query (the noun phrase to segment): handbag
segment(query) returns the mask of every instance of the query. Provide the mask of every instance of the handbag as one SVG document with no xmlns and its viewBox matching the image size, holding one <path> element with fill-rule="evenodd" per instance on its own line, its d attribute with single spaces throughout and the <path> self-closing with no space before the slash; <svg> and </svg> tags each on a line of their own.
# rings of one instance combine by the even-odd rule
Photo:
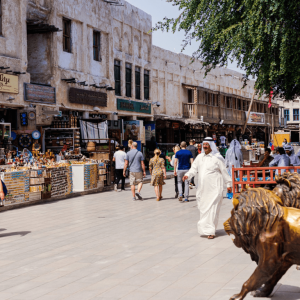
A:
<svg viewBox="0 0 300 300">
<path fill-rule="evenodd" d="M 137 149 L 137 151 L 132 161 L 129 166 L 126 170 L 125 173 L 125 177 L 129 178 L 127 177 L 129 177 L 130 168 L 135 159 L 135 158 L 139 151 Z"/>
<path fill-rule="evenodd" d="M 4 182 L 1 180 L 2 185 L 3 189 L 3 192 L 5 196 L 7 195 L 8 191 L 6 186 Z"/>
</svg>

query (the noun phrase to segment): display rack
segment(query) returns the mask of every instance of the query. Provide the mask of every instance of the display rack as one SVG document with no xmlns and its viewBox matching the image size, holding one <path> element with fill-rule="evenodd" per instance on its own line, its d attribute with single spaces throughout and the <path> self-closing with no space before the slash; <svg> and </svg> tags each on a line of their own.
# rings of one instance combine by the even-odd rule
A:
<svg viewBox="0 0 300 300">
<path fill-rule="evenodd" d="M 50 149 L 58 152 L 64 147 L 63 143 L 55 145 L 51 144 L 50 141 L 59 141 L 59 142 L 64 140 L 67 142 L 72 142 L 70 146 L 70 150 L 74 150 L 75 146 L 75 144 L 79 144 L 79 139 L 81 138 L 76 138 L 75 135 L 80 135 L 79 130 L 81 128 L 45 128 L 44 131 L 42 145 L 42 149 L 44 153 L 47 149 Z"/>
</svg>

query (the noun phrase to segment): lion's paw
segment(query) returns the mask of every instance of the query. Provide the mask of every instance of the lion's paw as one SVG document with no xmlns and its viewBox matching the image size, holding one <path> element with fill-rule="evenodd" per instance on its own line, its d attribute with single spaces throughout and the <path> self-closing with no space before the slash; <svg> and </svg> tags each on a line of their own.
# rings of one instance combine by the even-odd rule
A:
<svg viewBox="0 0 300 300">
<path fill-rule="evenodd" d="M 232 300 L 242 300 L 243 298 L 240 294 L 236 294 L 234 295 L 229 299 Z"/>
<path fill-rule="evenodd" d="M 272 291 L 271 292 L 267 291 L 265 291 L 262 289 L 257 289 L 259 290 L 252 291 L 251 294 L 253 297 L 268 297 Z"/>
</svg>

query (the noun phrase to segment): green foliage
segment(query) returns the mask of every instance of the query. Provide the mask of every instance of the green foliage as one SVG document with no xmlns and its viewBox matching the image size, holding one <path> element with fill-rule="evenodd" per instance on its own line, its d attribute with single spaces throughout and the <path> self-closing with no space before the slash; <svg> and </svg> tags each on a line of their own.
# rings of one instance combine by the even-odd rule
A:
<svg viewBox="0 0 300 300">
<path fill-rule="evenodd" d="M 199 45 L 199 49 L 193 54 L 194 58 L 201 59 L 207 72 L 218 65 L 225 66 L 229 60 L 238 62 L 238 66 L 245 71 L 245 81 L 251 75 L 256 78 L 256 88 L 259 92 L 269 94 L 271 86 L 274 91 L 274 95 L 280 94 L 287 99 L 291 99 L 300 93 L 300 2 L 296 0 L 166 0 L 179 8 L 179 16 L 174 19 L 164 18 L 163 22 L 158 22 L 153 30 L 165 30 L 174 32 L 178 30 L 184 30 L 186 35 L 183 45 L 183 49 L 194 39 Z"/>
</svg>

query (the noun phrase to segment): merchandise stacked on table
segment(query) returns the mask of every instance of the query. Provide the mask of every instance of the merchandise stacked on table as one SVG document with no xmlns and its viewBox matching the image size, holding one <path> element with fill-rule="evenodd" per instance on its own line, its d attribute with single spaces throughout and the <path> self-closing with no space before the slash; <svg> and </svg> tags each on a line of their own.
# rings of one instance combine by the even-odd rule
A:
<svg viewBox="0 0 300 300">
<path fill-rule="evenodd" d="M 86 164 L 88 165 L 84 165 L 84 190 L 88 190 L 97 188 L 98 176 L 98 168 L 97 164 Z"/>
<path fill-rule="evenodd" d="M 36 200 L 40 200 L 41 198 L 41 193 L 44 189 L 45 177 L 47 177 L 47 173 L 45 169 L 39 169 L 37 170 L 30 170 L 29 173 L 30 178 L 29 179 L 29 185 L 30 183 L 29 190 L 29 200 L 31 201 Z"/>
<path fill-rule="evenodd" d="M 99 174 L 97 188 L 105 187 L 104 186 L 104 181 L 107 180 L 107 171 L 106 164 L 102 162 L 98 164 L 98 176 Z"/>
<path fill-rule="evenodd" d="M 29 201 L 29 170 L 19 170 L 21 171 L 9 172 L 5 172 L 1 173 L 1 177 L 5 184 L 7 188 L 8 192 L 7 196 L 5 198 L 5 204 L 13 204 L 25 202 Z"/>
<path fill-rule="evenodd" d="M 51 197 L 57 197 L 67 195 L 71 193 L 72 191 L 72 175 L 70 169 L 72 168 L 69 166 L 64 166 L 62 167 L 58 167 L 49 169 L 51 174 Z"/>
</svg>

